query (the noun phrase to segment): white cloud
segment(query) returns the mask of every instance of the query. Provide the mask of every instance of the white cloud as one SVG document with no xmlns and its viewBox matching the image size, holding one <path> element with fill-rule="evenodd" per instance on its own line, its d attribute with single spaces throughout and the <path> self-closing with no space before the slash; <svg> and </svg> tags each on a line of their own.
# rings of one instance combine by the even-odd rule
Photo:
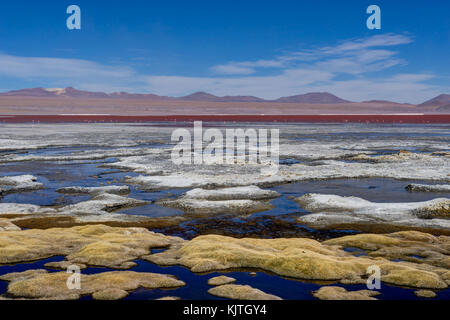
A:
<svg viewBox="0 0 450 320">
<path fill-rule="evenodd" d="M 263 60 L 236 62 L 230 62 L 226 64 L 212 67 L 211 70 L 219 74 L 247 74 L 256 73 L 257 69 L 274 68 L 279 68 L 283 69 L 287 68 L 304 67 L 324 69 L 329 71 L 356 74 L 371 71 L 379 71 L 397 65 L 404 63 L 403 59 L 395 58 L 397 52 L 385 49 L 380 49 L 380 47 L 389 47 L 397 45 L 406 44 L 413 42 L 411 38 L 404 35 L 387 34 L 374 36 L 362 39 L 347 40 L 334 47 L 325 47 L 294 52 L 289 53 L 279 56 L 272 60 Z"/>
<path fill-rule="evenodd" d="M 321 49 L 322 52 L 329 54 L 339 54 L 349 52 L 353 52 L 359 50 L 377 47 L 384 47 L 393 46 L 411 43 L 413 41 L 411 37 L 405 35 L 395 34 L 386 34 L 382 35 L 378 35 L 366 38 L 352 40 L 348 40 L 343 42 L 339 45 L 334 47 L 326 47 Z"/>
<path fill-rule="evenodd" d="M 42 77 L 55 78 L 83 78 L 93 76 L 100 78 L 119 78 L 123 79 L 133 76 L 134 72 L 130 68 L 124 67 L 115 67 L 107 66 L 86 60 L 76 59 L 49 58 L 35 57 L 22 57 L 3 54 L 0 54 L 0 75 L 17 77 L 22 78 L 38 78 Z"/>
<path fill-rule="evenodd" d="M 233 64 L 229 63 L 231 64 L 221 65 L 215 66 L 211 68 L 214 73 L 225 75 L 239 75 L 243 74 L 246 75 L 251 74 L 255 72 L 254 69 L 242 66 L 235 64 Z"/>
<path fill-rule="evenodd" d="M 232 62 L 222 65 L 213 66 L 211 69 L 214 73 L 226 75 L 230 75 L 232 74 L 236 75 L 243 74 L 251 74 L 255 72 L 255 68 L 269 68 L 282 67 L 284 63 L 280 60 L 259 60 L 255 61 Z"/>
</svg>

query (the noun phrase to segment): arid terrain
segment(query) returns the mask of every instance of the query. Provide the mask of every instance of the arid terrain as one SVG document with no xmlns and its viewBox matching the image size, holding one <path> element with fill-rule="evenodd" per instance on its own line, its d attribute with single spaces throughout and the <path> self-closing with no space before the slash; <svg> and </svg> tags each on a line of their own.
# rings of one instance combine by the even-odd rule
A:
<svg viewBox="0 0 450 320">
<path fill-rule="evenodd" d="M 290 97 L 286 97 L 270 101 L 252 97 L 217 97 L 204 93 L 199 93 L 184 97 L 176 98 L 152 95 L 114 94 L 96 93 L 81 91 L 72 88 L 64 94 L 57 94 L 40 89 L 30 89 L 0 94 L 0 114 L 6 115 L 93 114 L 130 115 L 192 115 L 242 114 L 293 115 L 316 114 L 375 114 L 398 113 L 448 113 L 449 95 L 441 95 L 439 99 L 433 99 L 420 105 L 405 104 L 387 101 L 350 102 L 339 98 L 327 93 L 308 94 Z"/>
</svg>

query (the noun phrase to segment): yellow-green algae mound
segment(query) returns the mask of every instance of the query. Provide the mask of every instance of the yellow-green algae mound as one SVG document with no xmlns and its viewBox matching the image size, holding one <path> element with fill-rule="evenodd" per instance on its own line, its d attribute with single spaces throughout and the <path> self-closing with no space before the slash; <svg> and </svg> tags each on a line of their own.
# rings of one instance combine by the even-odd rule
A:
<svg viewBox="0 0 450 320">
<path fill-rule="evenodd" d="M 369 257 L 383 257 L 389 259 L 399 259 L 405 261 L 416 263 L 425 264 L 450 270 L 450 236 L 434 236 L 430 234 L 414 231 L 405 231 L 385 235 L 377 234 L 363 234 L 341 237 L 323 242 L 323 244 L 330 245 L 337 245 L 341 247 L 349 247 L 358 248 L 367 251 Z"/>
<path fill-rule="evenodd" d="M 342 237 L 323 242 L 328 245 L 336 245 L 340 247 L 350 247 L 359 248 L 368 251 L 368 256 L 377 259 L 385 259 L 401 261 L 397 263 L 405 266 L 405 269 L 392 269 L 387 274 L 382 268 L 382 280 L 388 283 L 423 288 L 445 288 L 443 281 L 448 285 L 450 284 L 450 237 L 446 236 L 441 236 L 437 237 L 432 235 L 415 231 L 405 231 L 385 235 L 365 234 Z M 417 269 L 421 269 L 421 273 L 415 274 Z"/>
<path fill-rule="evenodd" d="M 374 296 L 381 294 L 376 291 L 370 290 L 348 291 L 345 288 L 333 286 L 327 286 L 325 287 L 321 287 L 318 291 L 313 292 L 313 296 L 321 300 L 378 300 Z"/>
<path fill-rule="evenodd" d="M 393 262 L 380 255 L 375 257 L 371 256 L 355 256 L 348 252 L 344 251 L 341 241 L 354 247 L 358 237 L 364 236 L 374 239 L 373 247 L 378 244 L 380 248 L 391 246 L 398 249 L 402 247 L 402 241 L 412 241 L 408 239 L 427 239 L 434 241 L 436 245 L 435 252 L 448 259 L 448 247 L 450 243 L 449 237 L 439 237 L 417 232 L 403 232 L 385 236 L 371 235 L 351 236 L 328 241 L 323 243 L 310 239 L 297 238 L 289 239 L 238 239 L 214 235 L 201 236 L 187 242 L 175 244 L 167 251 L 143 257 L 149 261 L 162 265 L 182 265 L 188 267 L 194 272 L 206 272 L 236 268 L 252 268 L 261 269 L 285 276 L 309 280 L 333 280 L 348 283 L 365 283 L 368 267 L 376 265 L 381 269 L 382 281 L 398 285 L 421 288 L 447 288 L 450 283 L 450 273 L 444 262 L 439 263 L 435 261 L 429 264 L 425 261 L 420 263 L 406 262 Z M 424 242 L 424 247 L 431 244 Z M 417 241 L 417 246 L 422 242 Z"/>
<path fill-rule="evenodd" d="M 329 280 L 349 284 L 366 282 L 368 267 L 376 265 L 381 269 L 381 280 L 386 283 L 423 289 L 442 289 L 450 286 L 450 236 L 436 236 L 415 231 L 399 232 L 385 235 L 375 234 L 362 234 L 343 237 L 321 242 L 311 239 L 301 238 L 281 239 L 239 239 L 215 235 L 200 236 L 190 241 L 155 233 L 143 228 L 117 228 L 100 225 L 91 225 L 62 229 L 58 228 L 43 230 L 22 230 L 0 231 L 0 264 L 10 264 L 44 259 L 54 256 L 66 256 L 66 261 L 49 264 L 48 267 L 64 268 L 74 263 L 82 268 L 89 266 L 102 266 L 122 269 L 132 267 L 135 259 L 144 259 L 162 265 L 180 265 L 188 267 L 194 272 L 207 272 L 238 268 L 250 268 L 255 270 L 263 270 L 284 276 L 307 280 Z M 97 298 L 120 297 L 125 293 L 107 287 L 96 291 Z M 31 272 L 19 274 L 23 281 L 33 278 L 37 281 L 52 276 Z M 349 247 L 358 248 L 366 252 L 367 256 L 358 256 L 344 250 Z M 167 247 L 166 251 L 150 255 L 150 248 Z M 120 290 L 129 291 L 123 288 L 112 288 Z"/>
<path fill-rule="evenodd" d="M 30 299 L 56 299 L 60 300 L 69 299 L 78 299 L 82 296 L 87 295 L 93 295 L 93 298 L 105 300 L 116 300 L 125 297 L 127 292 L 135 290 L 141 287 L 149 289 L 164 288 L 173 288 L 184 286 L 184 282 L 179 280 L 172 276 L 152 273 L 142 273 L 127 271 L 120 271 L 108 272 L 90 275 L 81 275 L 80 289 L 69 289 L 67 282 L 71 275 L 65 272 L 48 273 L 44 270 L 32 270 L 25 273 L 18 273 L 8 274 L 0 277 L 1 280 L 10 281 L 7 291 L 8 295 L 14 297 Z"/>
<path fill-rule="evenodd" d="M 234 278 L 225 276 L 217 276 L 219 277 L 214 277 L 208 280 L 208 285 L 214 286 L 218 286 L 232 283 L 236 281 Z"/>
<path fill-rule="evenodd" d="M 45 259 L 50 257 L 63 255 L 72 264 L 79 264 L 117 268 L 128 268 L 134 265 L 131 261 L 143 255 L 149 254 L 149 249 L 157 247 L 165 247 L 183 241 L 179 238 L 166 236 L 151 232 L 143 228 L 115 228 L 102 225 L 92 225 L 87 226 L 68 228 L 59 228 L 43 230 L 33 229 L 29 230 L 0 232 L 0 264 L 10 264 Z"/>
<path fill-rule="evenodd" d="M 164 297 L 156 299 L 154 300 L 169 301 L 176 301 L 181 299 L 179 297 L 167 296 L 168 297 Z"/>
<path fill-rule="evenodd" d="M 207 292 L 215 296 L 237 300 L 283 300 L 279 297 L 274 295 L 268 294 L 258 289 L 253 288 L 247 285 L 241 285 L 227 284 L 216 287 L 212 288 Z"/>
<path fill-rule="evenodd" d="M 436 293 L 430 290 L 426 290 L 422 289 L 414 292 L 415 295 L 422 298 L 435 298 L 437 296 Z"/>
<path fill-rule="evenodd" d="M 119 300 L 124 298 L 128 296 L 128 292 L 124 290 L 116 288 L 109 288 L 104 290 L 93 293 L 92 296 L 95 300 Z"/>
</svg>

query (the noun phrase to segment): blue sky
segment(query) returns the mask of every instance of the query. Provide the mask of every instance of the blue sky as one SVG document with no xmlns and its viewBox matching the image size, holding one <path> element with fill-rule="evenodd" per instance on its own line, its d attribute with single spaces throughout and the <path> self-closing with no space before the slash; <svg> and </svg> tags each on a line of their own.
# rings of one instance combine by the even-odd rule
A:
<svg viewBox="0 0 450 320">
<path fill-rule="evenodd" d="M 2 2 L 0 9 L 0 91 L 29 87 L 59 88 L 69 86 L 87 90 L 143 92 L 179 96 L 198 91 L 205 91 L 218 95 L 252 95 L 269 98 L 319 91 L 327 91 L 346 99 L 355 100 L 385 99 L 403 102 L 418 103 L 442 93 L 450 93 L 450 2 L 442 0 L 414 1 L 391 0 L 387 1 L 344 0 L 338 1 L 315 0 L 277 1 L 230 0 L 188 1 L 101 0 L 43 1 L 16 0 Z M 66 8 L 73 3 L 81 7 L 82 14 L 82 29 L 70 31 L 66 27 Z M 382 30 L 368 30 L 366 26 L 366 9 L 372 3 L 382 8 Z"/>
</svg>

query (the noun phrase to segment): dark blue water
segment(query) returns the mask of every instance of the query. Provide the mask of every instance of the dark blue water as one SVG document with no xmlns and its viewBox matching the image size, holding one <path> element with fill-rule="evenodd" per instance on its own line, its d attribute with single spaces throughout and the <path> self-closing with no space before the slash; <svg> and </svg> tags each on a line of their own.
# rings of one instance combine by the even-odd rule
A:
<svg viewBox="0 0 450 320">
<path fill-rule="evenodd" d="M 367 255 L 366 251 L 359 248 L 349 247 L 343 248 L 343 250 L 347 252 L 353 253 L 353 255 L 357 257 L 361 256 L 365 256 Z"/>
<path fill-rule="evenodd" d="M 227 272 L 213 272 L 206 274 L 199 274 L 193 273 L 186 268 L 178 266 L 163 267 L 141 260 L 137 260 L 138 265 L 129 270 L 139 272 L 147 272 L 173 275 L 186 283 L 186 286 L 173 289 L 151 289 L 140 288 L 132 292 L 124 299 L 131 300 L 143 300 L 156 299 L 168 296 L 173 296 L 178 297 L 184 300 L 221 300 L 223 299 L 209 294 L 208 291 L 212 287 L 207 284 L 208 280 L 213 277 L 224 275 L 235 278 L 237 280 L 234 284 L 248 285 L 261 290 L 267 293 L 273 294 L 287 300 L 315 300 L 310 292 L 318 290 L 321 286 L 330 285 L 343 287 L 349 291 L 362 290 L 367 290 L 366 285 L 343 285 L 338 283 L 326 282 L 310 282 L 286 278 L 268 273 L 255 270 L 239 270 Z M 416 300 L 420 299 L 413 294 L 416 289 L 396 287 L 382 283 L 380 294 L 376 297 L 381 300 L 394 300 L 398 299 L 407 300 Z M 54 257 L 40 261 L 10 266 L 0 266 L 0 275 L 12 272 L 20 272 L 28 270 L 43 269 L 45 263 L 64 260 L 64 257 Z M 103 272 L 115 271 L 114 269 L 106 268 L 88 268 L 81 271 L 84 274 L 95 274 Z M 450 289 L 437 291 L 437 299 L 441 299 L 445 300 L 450 299 Z M 7 282 L 0 281 L 0 294 L 5 294 L 7 289 Z M 88 296 L 81 298 L 84 300 L 91 300 L 92 296 Z M 48 269 L 49 272 L 59 272 L 56 270 L 52 270 Z M 161 251 L 155 249 L 154 253 Z M 256 271 L 255 274 L 250 273 Z"/>
<path fill-rule="evenodd" d="M 4 275 L 10 273 L 19 272 L 23 272 L 29 270 L 45 269 L 44 265 L 47 263 L 52 262 L 60 261 L 64 260 L 64 257 L 53 257 L 51 258 L 33 262 L 19 264 L 13 265 L 0 265 L 0 275 Z M 4 281 L 0 281 L 0 294 L 5 294 L 7 290 L 8 283 Z M 54 270 L 47 270 L 50 272 L 54 272 Z"/>
<path fill-rule="evenodd" d="M 308 193 L 332 194 L 342 196 L 353 196 L 362 198 L 374 202 L 379 202 L 383 203 L 392 202 L 411 202 L 426 201 L 442 197 L 450 197 L 450 192 L 408 192 L 405 188 L 409 183 L 428 184 L 439 184 L 428 181 L 418 180 L 413 180 L 403 181 L 385 178 L 367 178 L 363 179 L 344 179 L 305 181 L 278 186 L 270 189 L 277 191 L 285 196 L 298 197 Z"/>
<path fill-rule="evenodd" d="M 159 217 L 181 215 L 183 214 L 183 211 L 175 209 L 160 206 L 154 203 L 151 204 L 132 208 L 128 208 L 121 210 L 119 210 L 118 213 L 151 217 L 155 218 Z M 130 186 L 130 192 L 129 197 L 141 200 L 150 201 L 154 202 L 160 199 L 171 198 L 176 198 L 184 193 L 190 189 L 173 189 L 157 191 L 144 191 L 140 190 L 133 186 Z"/>
</svg>

